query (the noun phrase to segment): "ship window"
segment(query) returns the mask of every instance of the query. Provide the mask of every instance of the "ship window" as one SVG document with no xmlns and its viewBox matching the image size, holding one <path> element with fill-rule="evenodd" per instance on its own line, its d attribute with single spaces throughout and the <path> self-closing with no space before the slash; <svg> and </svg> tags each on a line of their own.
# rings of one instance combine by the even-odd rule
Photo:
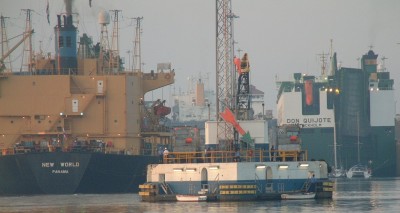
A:
<svg viewBox="0 0 400 213">
<path fill-rule="evenodd" d="M 59 44 L 59 47 L 63 47 L 64 45 L 64 41 L 62 36 L 59 36 L 58 44 L 59 42 L 58 46 Z"/>
<path fill-rule="evenodd" d="M 66 47 L 71 47 L 71 42 L 72 44 L 71 39 L 71 38 L 72 37 L 68 36 L 66 38 Z"/>
</svg>

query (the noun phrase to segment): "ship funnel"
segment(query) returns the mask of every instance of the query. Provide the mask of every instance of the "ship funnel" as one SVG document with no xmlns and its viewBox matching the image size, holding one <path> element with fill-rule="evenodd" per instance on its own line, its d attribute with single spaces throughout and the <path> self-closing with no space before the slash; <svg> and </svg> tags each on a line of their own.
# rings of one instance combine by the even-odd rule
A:
<svg viewBox="0 0 400 213">
<path fill-rule="evenodd" d="M 300 81 L 302 74 L 300 73 L 294 73 L 293 76 L 295 80 L 296 84 L 297 83 Z"/>
<path fill-rule="evenodd" d="M 57 27 L 61 27 L 61 15 L 57 15 Z"/>
<path fill-rule="evenodd" d="M 66 75 L 71 74 L 77 74 L 77 29 L 73 24 L 73 20 L 72 15 L 63 15 L 63 25 L 61 25 L 61 15 L 57 15 L 57 25 L 54 29 L 55 33 L 55 52 L 56 58 L 55 62 L 56 64 L 56 73 Z"/>
<path fill-rule="evenodd" d="M 368 73 L 373 73 L 377 72 L 377 61 L 378 55 L 376 54 L 371 50 L 369 50 L 367 54 L 363 55 L 361 61 L 361 66 L 362 70 L 367 72 Z"/>
</svg>

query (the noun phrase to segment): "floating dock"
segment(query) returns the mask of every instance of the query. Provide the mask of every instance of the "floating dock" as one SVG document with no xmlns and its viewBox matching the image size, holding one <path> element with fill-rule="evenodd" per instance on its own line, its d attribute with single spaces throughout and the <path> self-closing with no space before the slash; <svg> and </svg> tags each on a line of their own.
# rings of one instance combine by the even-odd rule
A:
<svg viewBox="0 0 400 213">
<path fill-rule="evenodd" d="M 164 164 L 152 164 L 147 167 L 147 182 L 139 186 L 141 199 L 148 202 L 177 201 L 177 196 L 184 195 L 195 197 L 196 195 L 207 196 L 207 201 L 233 201 L 256 200 L 279 200 L 283 194 L 306 193 L 315 193 L 315 199 L 328 198 L 332 198 L 333 186 L 333 182 L 328 179 L 328 171 L 327 164 L 323 161 L 308 161 L 304 160 L 304 153 L 296 151 L 283 151 L 276 150 L 276 157 L 268 151 L 258 150 L 250 156 L 243 155 L 239 161 L 235 161 L 235 156 L 233 152 L 220 151 L 212 151 L 207 155 L 201 152 L 185 153 L 172 153 L 164 159 Z M 293 157 L 293 152 L 298 153 Z M 281 161 L 275 161 L 278 157 Z"/>
</svg>

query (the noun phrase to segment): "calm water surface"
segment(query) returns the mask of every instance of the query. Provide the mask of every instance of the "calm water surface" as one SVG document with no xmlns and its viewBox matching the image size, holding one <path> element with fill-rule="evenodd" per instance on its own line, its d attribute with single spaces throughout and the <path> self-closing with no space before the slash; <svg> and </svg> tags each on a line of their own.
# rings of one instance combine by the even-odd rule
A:
<svg viewBox="0 0 400 213">
<path fill-rule="evenodd" d="M 76 212 L 84 213 L 113 212 L 136 212 L 140 213 L 163 212 L 184 212 L 188 213 L 203 212 L 245 212 L 249 213 L 258 212 L 386 212 L 400 212 L 400 178 L 386 178 L 384 179 L 372 178 L 368 180 L 360 179 L 340 179 L 336 181 L 336 187 L 333 199 L 329 200 L 297 200 L 275 201 L 251 202 L 191 203 L 151 203 L 141 202 L 137 194 L 123 194 L 101 195 L 94 194 L 84 195 L 61 195 L 27 196 L 0 197 L 0 212 L 27 212 L 31 213 Z"/>
</svg>

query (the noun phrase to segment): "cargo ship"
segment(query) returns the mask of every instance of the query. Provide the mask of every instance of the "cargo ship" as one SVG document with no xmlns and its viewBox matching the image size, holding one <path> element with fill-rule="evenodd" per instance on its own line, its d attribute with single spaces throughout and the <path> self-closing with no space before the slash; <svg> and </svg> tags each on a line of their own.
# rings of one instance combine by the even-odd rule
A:
<svg viewBox="0 0 400 213">
<path fill-rule="evenodd" d="M 85 34 L 77 38 L 77 27 L 74 26 L 72 14 L 68 13 L 57 16 L 57 23 L 54 28 L 55 36 L 55 56 L 38 54 L 30 57 L 28 69 L 17 72 L 7 71 L 3 65 L 0 75 L 0 195 L 59 194 L 92 193 L 113 193 L 136 192 L 139 184 L 145 181 L 147 164 L 158 163 L 157 149 L 171 145 L 171 132 L 159 121 L 172 110 L 163 103 L 149 103 L 143 99 L 146 93 L 173 83 L 175 74 L 169 63 L 158 66 L 157 70 L 146 73 L 141 70 L 128 71 L 123 69 L 122 61 L 117 52 L 106 48 L 99 43 L 94 44 L 91 38 Z M 110 18 L 105 12 L 99 15 L 99 22 L 103 28 Z M 29 37 L 33 31 L 28 31 L 19 44 Z M 0 57 L 2 62 L 7 56 L 10 51 Z"/>
<path fill-rule="evenodd" d="M 396 163 L 395 122 L 394 80 L 390 78 L 390 72 L 381 64 L 377 62 L 378 56 L 373 50 L 369 50 L 360 60 L 361 64 L 360 68 L 337 67 L 336 53 L 332 54 L 330 73 L 322 72 L 321 76 L 315 76 L 298 73 L 294 73 L 293 80 L 276 82 L 279 89 L 277 99 L 277 115 L 278 125 L 291 125 L 298 126 L 300 130 L 302 148 L 308 150 L 309 158 L 319 160 L 326 160 L 330 166 L 335 165 L 335 157 L 337 161 L 337 167 L 342 167 L 347 170 L 358 164 L 366 165 L 374 177 L 396 176 Z"/>
</svg>

